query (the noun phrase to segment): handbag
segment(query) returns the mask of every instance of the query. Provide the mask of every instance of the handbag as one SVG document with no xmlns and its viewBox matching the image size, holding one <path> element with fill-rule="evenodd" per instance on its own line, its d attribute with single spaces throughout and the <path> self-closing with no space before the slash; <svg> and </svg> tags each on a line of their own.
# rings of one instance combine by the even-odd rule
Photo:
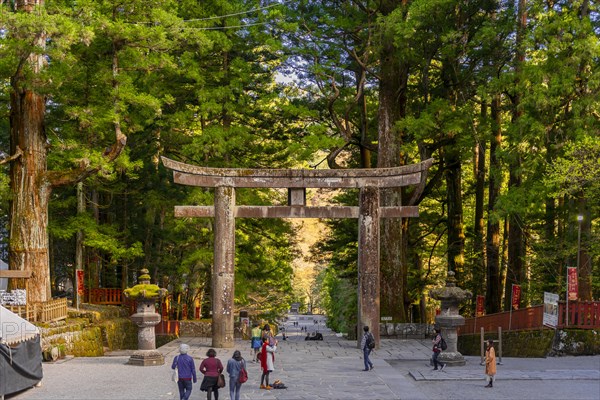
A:
<svg viewBox="0 0 600 400">
<path fill-rule="evenodd" d="M 223 374 L 218 375 L 217 386 L 219 388 L 221 388 L 225 387 L 225 378 Z"/>
<path fill-rule="evenodd" d="M 171 380 L 174 382 L 177 382 L 178 380 L 178 370 L 177 361 L 178 357 L 176 357 L 174 361 L 174 362 L 176 365 L 172 372 Z"/>
<path fill-rule="evenodd" d="M 248 375 L 246 370 L 242 364 L 242 367 L 239 374 L 239 380 L 238 378 L 239 383 L 245 383 L 248 379 Z"/>
</svg>

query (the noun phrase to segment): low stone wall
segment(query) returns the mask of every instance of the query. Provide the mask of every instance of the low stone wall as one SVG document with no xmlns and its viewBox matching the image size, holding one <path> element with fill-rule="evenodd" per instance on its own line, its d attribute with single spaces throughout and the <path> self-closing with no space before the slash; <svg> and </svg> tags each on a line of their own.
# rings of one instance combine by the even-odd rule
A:
<svg viewBox="0 0 600 400">
<path fill-rule="evenodd" d="M 212 335 L 211 320 L 181 320 L 179 323 L 179 330 L 180 336 L 197 337 L 211 337 Z"/>
<path fill-rule="evenodd" d="M 541 330 L 531 330 L 502 332 L 502 357 L 541 357 L 570 355 L 574 356 L 585 355 L 595 355 L 600 354 L 600 332 L 593 330 L 578 330 L 574 329 L 560 330 L 545 329 Z M 481 352 L 480 347 L 480 334 L 475 334 L 459 335 L 458 342 L 458 351 L 465 355 L 479 356 Z M 492 339 L 498 341 L 498 334 L 490 334 L 485 335 L 485 340 Z"/>
<path fill-rule="evenodd" d="M 383 338 L 396 338 L 409 339 L 407 338 L 420 339 L 430 337 L 433 333 L 433 325 L 421 323 L 380 323 L 380 336 Z"/>
</svg>

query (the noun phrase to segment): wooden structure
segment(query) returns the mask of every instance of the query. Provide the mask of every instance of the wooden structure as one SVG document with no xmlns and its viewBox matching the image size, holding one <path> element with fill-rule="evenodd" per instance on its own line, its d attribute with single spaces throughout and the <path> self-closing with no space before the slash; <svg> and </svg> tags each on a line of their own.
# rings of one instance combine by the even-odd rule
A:
<svg viewBox="0 0 600 400">
<path fill-rule="evenodd" d="M 418 217 L 418 206 L 381 207 L 380 202 L 380 189 L 417 185 L 417 191 L 423 190 L 428 170 L 433 162 L 432 158 L 417 164 L 393 168 L 316 170 L 208 168 L 190 165 L 162 157 L 163 165 L 172 170 L 175 183 L 193 186 L 215 188 L 214 206 L 175 206 L 175 217 L 214 217 L 215 243 L 212 282 L 212 347 L 231 348 L 234 344 L 234 265 L 235 243 L 235 218 L 247 217 L 256 218 L 357 218 L 359 223 L 358 255 L 358 332 L 362 334 L 362 327 L 368 325 L 379 344 L 380 246 L 380 218 Z M 358 188 L 359 192 L 359 207 L 327 206 L 306 206 L 306 188 Z M 236 206 L 235 188 L 288 188 L 288 206 Z"/>
<path fill-rule="evenodd" d="M 509 311 L 491 314 L 475 318 L 467 318 L 464 325 L 458 328 L 458 334 L 473 334 L 478 333 L 483 328 L 485 333 L 496 332 L 499 326 L 505 332 L 512 330 L 536 330 L 544 328 L 543 319 L 543 304 L 512 311 L 512 316 Z M 568 314 L 566 313 L 567 307 L 565 302 L 559 302 L 558 323 L 556 328 L 561 329 L 571 328 L 572 329 L 600 329 L 600 302 L 570 301 L 568 305 Z M 568 324 L 566 320 L 567 314 L 569 319 Z"/>
<path fill-rule="evenodd" d="M 28 300 L 25 303 L 25 305 L 6 305 L 5 308 L 25 319 L 31 322 L 49 322 L 61 320 L 67 318 L 67 298 L 60 299 L 51 299 L 45 302 L 37 302 L 30 304 Z M 32 272 L 29 270 L 0 270 L 0 278 L 21 279 L 25 281 L 25 288 L 27 294 L 28 292 L 27 280 L 31 277 Z"/>
</svg>

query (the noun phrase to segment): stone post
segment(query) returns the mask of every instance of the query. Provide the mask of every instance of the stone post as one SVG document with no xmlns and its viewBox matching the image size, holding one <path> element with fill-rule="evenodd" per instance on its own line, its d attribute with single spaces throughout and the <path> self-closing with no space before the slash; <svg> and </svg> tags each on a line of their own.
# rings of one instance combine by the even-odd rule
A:
<svg viewBox="0 0 600 400">
<path fill-rule="evenodd" d="M 472 297 L 471 291 L 464 290 L 456 286 L 455 272 L 448 270 L 447 277 L 446 286 L 442 288 L 437 288 L 430 291 L 430 297 L 441 301 L 441 313 L 435 317 L 436 326 L 440 328 L 442 336 L 445 338 L 448 348 L 440 354 L 438 360 L 451 366 L 460 366 L 465 365 L 465 360 L 463 356 L 457 349 L 457 327 L 464 325 L 464 317 L 458 313 L 460 303 L 463 301 Z"/>
<path fill-rule="evenodd" d="M 235 189 L 231 187 L 217 187 L 215 191 L 215 244 L 212 282 L 212 346 L 219 348 L 234 348 L 234 279 L 235 257 Z"/>
<path fill-rule="evenodd" d="M 380 311 L 379 297 L 380 293 L 380 275 L 379 270 L 380 242 L 379 193 L 378 188 L 361 188 L 359 201 L 358 264 L 358 319 L 357 346 L 360 347 L 364 325 L 368 326 L 375 339 L 377 347 L 380 342 L 380 331 L 379 327 Z"/>
</svg>

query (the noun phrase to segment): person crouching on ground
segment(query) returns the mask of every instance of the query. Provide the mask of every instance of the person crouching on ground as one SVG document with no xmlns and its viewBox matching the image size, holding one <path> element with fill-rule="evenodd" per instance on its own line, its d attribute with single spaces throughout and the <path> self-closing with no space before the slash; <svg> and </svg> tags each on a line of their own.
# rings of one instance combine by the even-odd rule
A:
<svg viewBox="0 0 600 400">
<path fill-rule="evenodd" d="M 433 354 L 432 358 L 434 367 L 433 370 L 438 370 L 438 365 L 441 365 L 440 371 L 444 371 L 443 370 L 446 366 L 446 364 L 438 361 L 438 357 L 442 350 L 441 349 L 441 343 L 442 339 L 441 332 L 439 328 L 434 328 L 436 334 L 433 340 Z"/>
<path fill-rule="evenodd" d="M 214 399 L 218 400 L 219 397 L 218 392 L 218 378 L 224 369 L 220 359 L 216 358 L 216 351 L 212 348 L 207 351 L 206 355 L 208 358 L 204 359 L 200 365 L 199 370 L 205 375 L 199 390 L 207 392 L 207 400 L 211 400 L 211 393 L 214 393 Z"/>
<path fill-rule="evenodd" d="M 495 350 L 493 346 L 493 340 L 489 339 L 487 343 L 487 347 L 485 355 L 485 372 L 488 383 L 485 387 L 489 388 L 493 387 L 493 382 L 495 378 L 496 370 L 496 361 Z"/>
<path fill-rule="evenodd" d="M 242 384 L 239 380 L 241 370 L 246 368 L 246 363 L 239 350 L 235 350 L 231 359 L 228 360 L 227 367 L 227 371 L 229 375 L 229 380 L 230 400 L 240 400 L 240 392 Z"/>
<path fill-rule="evenodd" d="M 188 400 L 192 392 L 193 383 L 197 383 L 197 378 L 195 368 L 195 364 L 193 358 L 188 355 L 189 345 L 185 344 L 181 344 L 179 350 L 179 355 L 174 358 L 171 369 L 177 368 L 178 374 L 178 379 L 177 383 L 179 391 L 179 396 L 180 400 Z"/>
<path fill-rule="evenodd" d="M 275 361 L 274 353 L 277 349 L 277 340 L 275 340 L 273 345 L 269 345 L 269 337 L 265 336 L 263 339 L 263 343 L 261 351 L 261 366 L 262 372 L 260 389 L 264 389 L 269 390 L 273 388 L 269 384 L 269 379 L 270 373 L 274 371 L 274 359 Z"/>
</svg>

